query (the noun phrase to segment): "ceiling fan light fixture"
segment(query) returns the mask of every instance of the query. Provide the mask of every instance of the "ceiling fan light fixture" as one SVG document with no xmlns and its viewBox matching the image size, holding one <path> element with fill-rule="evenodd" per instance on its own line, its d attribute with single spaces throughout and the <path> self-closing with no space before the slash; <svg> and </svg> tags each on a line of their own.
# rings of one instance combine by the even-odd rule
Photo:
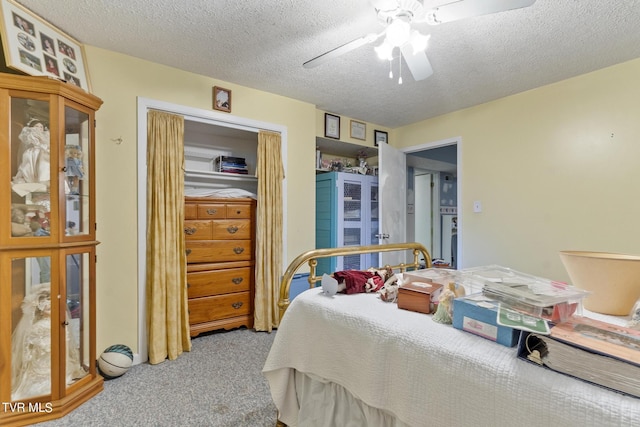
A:
<svg viewBox="0 0 640 427">
<path fill-rule="evenodd" d="M 392 55 L 394 47 L 385 39 L 380 45 L 375 47 L 374 49 L 377 54 L 378 58 L 382 60 L 387 60 L 391 61 L 393 57 Z"/>
<path fill-rule="evenodd" d="M 385 41 L 395 47 L 399 47 L 403 45 L 409 41 L 410 37 L 410 23 L 402 18 L 395 18 L 387 28 Z"/>
<path fill-rule="evenodd" d="M 429 40 L 431 35 L 424 35 L 417 31 L 418 30 L 413 30 L 409 41 L 413 49 L 414 54 L 425 51 L 427 49 Z"/>
</svg>

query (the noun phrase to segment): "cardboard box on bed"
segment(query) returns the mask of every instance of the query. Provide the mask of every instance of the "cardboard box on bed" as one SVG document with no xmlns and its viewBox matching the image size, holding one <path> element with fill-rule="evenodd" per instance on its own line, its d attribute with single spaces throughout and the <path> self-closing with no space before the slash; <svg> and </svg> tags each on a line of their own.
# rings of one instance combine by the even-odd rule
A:
<svg viewBox="0 0 640 427">
<path fill-rule="evenodd" d="M 457 328 L 496 342 L 508 347 L 512 347 L 516 345 L 519 337 L 520 331 L 515 329 L 503 326 L 497 324 L 497 317 L 498 301 L 489 301 L 481 294 L 473 294 L 469 296 L 453 299 L 453 327 Z"/>
<path fill-rule="evenodd" d="M 441 284 L 431 283 L 425 281 L 417 282 L 406 283 L 399 287 L 398 292 L 398 297 L 397 302 L 398 308 L 427 314 L 431 313 L 431 305 L 433 301 L 436 301 L 443 287 Z"/>
</svg>

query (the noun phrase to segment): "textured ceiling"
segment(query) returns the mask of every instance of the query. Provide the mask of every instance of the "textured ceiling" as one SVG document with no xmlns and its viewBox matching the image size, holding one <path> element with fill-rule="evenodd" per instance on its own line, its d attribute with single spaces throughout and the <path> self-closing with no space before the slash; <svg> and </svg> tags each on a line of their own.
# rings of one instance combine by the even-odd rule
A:
<svg viewBox="0 0 640 427">
<path fill-rule="evenodd" d="M 635 0 L 537 0 L 531 7 L 434 26 L 419 23 L 416 29 L 432 35 L 427 53 L 435 73 L 426 80 L 416 82 L 404 66 L 402 85 L 388 78 L 389 62 L 378 60 L 370 44 L 313 69 L 303 69 L 302 63 L 318 55 L 363 35 L 382 30 L 368 0 L 89 0 L 17 0 L 24 5 L 82 43 L 315 104 L 319 109 L 394 128 L 640 57 L 640 2 Z M 425 6 L 430 7 L 449 2 L 425 0 Z"/>
</svg>

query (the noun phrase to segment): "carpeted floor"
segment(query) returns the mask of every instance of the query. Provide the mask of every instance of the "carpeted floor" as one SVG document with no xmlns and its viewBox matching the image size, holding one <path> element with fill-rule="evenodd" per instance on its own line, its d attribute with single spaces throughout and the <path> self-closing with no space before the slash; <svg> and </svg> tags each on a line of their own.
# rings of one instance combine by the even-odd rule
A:
<svg viewBox="0 0 640 427">
<path fill-rule="evenodd" d="M 212 333 L 192 339 L 192 351 L 183 353 L 176 361 L 166 361 L 158 365 L 143 364 L 134 366 L 122 377 L 104 382 L 104 391 L 61 419 L 41 424 L 37 426 L 163 426 L 249 427 L 276 426 L 276 408 L 272 401 L 267 382 L 261 372 L 275 334 L 242 329 L 232 331 Z"/>
</svg>

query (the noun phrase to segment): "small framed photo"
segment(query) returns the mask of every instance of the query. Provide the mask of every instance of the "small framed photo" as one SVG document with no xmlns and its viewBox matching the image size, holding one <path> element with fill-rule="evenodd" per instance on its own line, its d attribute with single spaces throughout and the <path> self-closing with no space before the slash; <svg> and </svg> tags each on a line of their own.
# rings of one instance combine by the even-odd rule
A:
<svg viewBox="0 0 640 427">
<path fill-rule="evenodd" d="M 378 130 L 374 130 L 374 145 L 377 146 L 382 143 L 388 143 L 388 133 L 383 131 Z"/>
<path fill-rule="evenodd" d="M 350 137 L 356 139 L 362 140 L 366 140 L 366 124 L 364 123 L 353 120 L 351 120 L 350 123 Z"/>
<path fill-rule="evenodd" d="M 68 83 L 78 86 L 90 93 L 91 89 L 85 59 L 84 49 L 83 45 L 30 11 L 13 0 L 0 0 L 0 6 L 2 17 L 0 24 L 2 43 L 7 67 L 20 71 L 33 76 L 48 76 L 64 80 Z"/>
<path fill-rule="evenodd" d="M 325 137 L 337 139 L 340 139 L 340 117 L 338 116 L 327 113 L 325 113 Z"/>
<path fill-rule="evenodd" d="M 213 88 L 213 109 L 226 112 L 231 113 L 231 97 L 232 93 L 231 90 L 215 86 Z"/>
</svg>

